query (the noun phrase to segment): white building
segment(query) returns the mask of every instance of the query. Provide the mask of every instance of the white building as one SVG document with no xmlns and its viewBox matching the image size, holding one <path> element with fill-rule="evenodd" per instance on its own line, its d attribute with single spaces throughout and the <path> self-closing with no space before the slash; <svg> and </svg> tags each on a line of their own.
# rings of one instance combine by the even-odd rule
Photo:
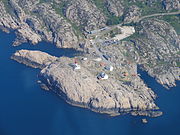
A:
<svg viewBox="0 0 180 135">
<path fill-rule="evenodd" d="M 103 60 L 99 57 L 94 59 L 93 60 L 97 62 L 99 62 Z"/>
<path fill-rule="evenodd" d="M 72 65 L 74 70 L 77 70 L 81 69 L 81 66 L 76 63 Z"/>
<path fill-rule="evenodd" d="M 113 69 L 113 66 L 109 65 L 111 66 L 105 66 L 105 69 L 109 71 L 113 71 L 114 67 Z"/>
<path fill-rule="evenodd" d="M 100 80 L 107 80 L 108 79 L 108 75 L 103 72 L 99 73 L 101 74 L 98 74 L 97 78 Z"/>
<path fill-rule="evenodd" d="M 83 57 L 85 58 L 82 58 L 83 61 L 85 61 L 89 58 Z"/>
</svg>

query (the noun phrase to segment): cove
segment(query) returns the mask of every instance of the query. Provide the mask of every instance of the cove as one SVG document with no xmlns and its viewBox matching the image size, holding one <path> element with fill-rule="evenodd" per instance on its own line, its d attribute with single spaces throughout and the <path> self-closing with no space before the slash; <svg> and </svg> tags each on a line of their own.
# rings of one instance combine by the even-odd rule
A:
<svg viewBox="0 0 180 135">
<path fill-rule="evenodd" d="M 40 50 L 56 56 L 67 56 L 72 57 L 76 53 L 74 50 L 58 49 L 51 44 L 43 42 L 34 46 L 27 43 L 17 47 L 13 47 L 11 46 L 15 36 L 14 34 L 7 34 L 0 31 L 0 135 L 162 135 L 180 135 L 180 129 L 179 127 L 180 123 L 180 82 L 178 82 L 176 87 L 167 90 L 159 84 L 152 78 L 148 76 L 146 72 L 140 71 L 141 76 L 147 85 L 153 89 L 158 96 L 156 102 L 163 112 L 164 113 L 161 117 L 153 118 L 147 118 L 149 122 L 148 124 L 142 124 L 141 119 L 146 117 L 136 117 L 128 115 L 113 117 L 101 114 L 95 113 L 89 110 L 72 106 L 66 103 L 60 98 L 53 93 L 42 90 L 37 83 L 39 70 L 30 68 L 11 60 L 10 57 L 15 51 L 21 49 Z"/>
</svg>

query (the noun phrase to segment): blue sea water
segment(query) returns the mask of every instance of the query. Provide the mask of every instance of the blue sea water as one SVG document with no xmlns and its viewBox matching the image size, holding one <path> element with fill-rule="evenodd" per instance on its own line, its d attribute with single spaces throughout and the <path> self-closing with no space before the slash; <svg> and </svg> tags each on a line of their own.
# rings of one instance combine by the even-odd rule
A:
<svg viewBox="0 0 180 135">
<path fill-rule="evenodd" d="M 27 44 L 17 47 L 12 47 L 11 45 L 15 37 L 15 34 L 6 34 L 0 31 L 0 135 L 180 135 L 180 84 L 178 81 L 178 86 L 169 90 L 167 90 L 156 82 L 153 78 L 149 77 L 145 72 L 141 71 L 142 77 L 148 85 L 149 87 L 153 88 L 158 96 L 156 102 L 163 112 L 164 113 L 161 117 L 153 118 L 147 117 L 148 120 L 148 124 L 142 124 L 141 119 L 146 117 L 136 117 L 128 115 L 113 117 L 92 112 L 86 109 L 71 106 L 51 92 L 47 92 L 41 89 L 36 82 L 38 81 L 37 75 L 40 70 L 30 68 L 11 60 L 10 57 L 16 50 L 22 49 L 41 50 L 57 56 L 63 56 L 61 55 L 71 56 L 76 51 L 57 49 L 51 44 L 45 43 L 41 43 L 35 46 Z"/>
</svg>

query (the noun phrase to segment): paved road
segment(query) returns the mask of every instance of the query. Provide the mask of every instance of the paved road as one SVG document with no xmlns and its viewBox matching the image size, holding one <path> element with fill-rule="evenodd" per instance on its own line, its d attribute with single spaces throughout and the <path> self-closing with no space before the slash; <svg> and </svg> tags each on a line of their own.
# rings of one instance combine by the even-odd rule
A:
<svg viewBox="0 0 180 135">
<path fill-rule="evenodd" d="M 175 11 L 177 12 L 163 13 L 159 13 L 143 16 L 141 17 L 137 20 L 134 22 L 138 22 L 144 19 L 153 17 L 162 16 L 172 15 L 176 15 L 180 14 L 180 11 Z M 128 24 L 128 22 L 124 23 L 122 23 L 115 25 L 107 27 L 108 28 L 102 31 L 98 30 L 95 30 L 98 32 L 90 35 L 101 35 L 108 32 L 109 31 L 117 27 L 118 26 L 122 26 L 124 24 Z"/>
<path fill-rule="evenodd" d="M 98 36 L 94 41 L 94 43 L 92 44 L 94 48 L 97 55 L 99 55 L 99 56 L 103 61 L 105 64 L 110 65 L 111 65 L 111 62 L 104 58 L 103 54 L 101 53 L 103 52 L 100 52 L 96 45 L 97 44 Z"/>
<path fill-rule="evenodd" d="M 177 12 L 163 13 L 158 13 L 150 15 L 140 17 L 136 22 L 138 22 L 144 19 L 152 17 L 161 16 L 174 15 L 176 15 L 180 14 L 180 11 L 177 11 Z"/>
</svg>

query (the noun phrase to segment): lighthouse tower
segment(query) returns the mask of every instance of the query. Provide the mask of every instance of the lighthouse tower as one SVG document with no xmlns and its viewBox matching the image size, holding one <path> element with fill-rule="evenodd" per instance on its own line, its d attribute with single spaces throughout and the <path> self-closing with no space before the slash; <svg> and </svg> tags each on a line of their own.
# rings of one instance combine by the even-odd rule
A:
<svg viewBox="0 0 180 135">
<path fill-rule="evenodd" d="M 81 67 L 78 63 L 76 58 L 75 61 L 73 65 L 73 69 L 76 70 L 80 70 L 81 68 Z"/>
</svg>

